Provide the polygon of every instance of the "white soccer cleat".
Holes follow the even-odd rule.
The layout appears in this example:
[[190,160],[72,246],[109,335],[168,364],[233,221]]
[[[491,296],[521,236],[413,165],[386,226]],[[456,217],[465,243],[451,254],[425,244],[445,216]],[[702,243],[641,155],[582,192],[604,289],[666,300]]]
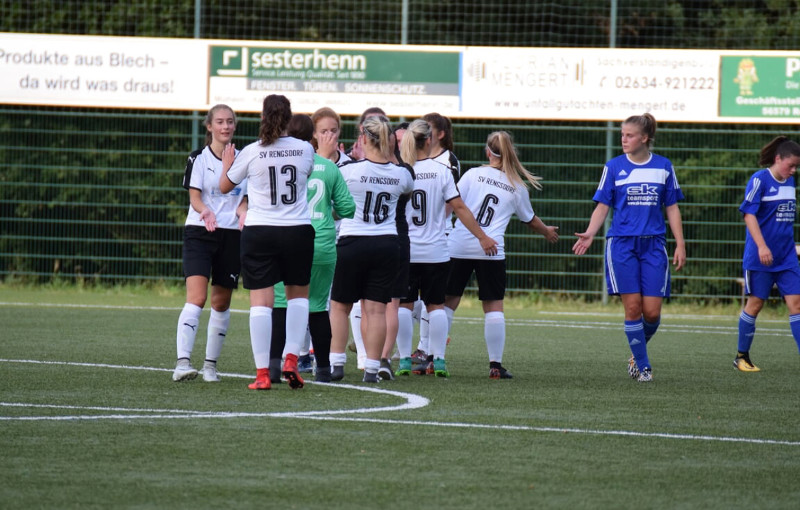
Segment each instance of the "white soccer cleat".
[[206,382],[220,382],[221,380],[217,372],[216,367],[216,363],[205,361],[203,369],[203,380]]
[[172,377],[175,382],[183,381],[187,380],[191,380],[197,377],[198,371],[193,368],[190,363],[188,359],[180,359],[177,363]]

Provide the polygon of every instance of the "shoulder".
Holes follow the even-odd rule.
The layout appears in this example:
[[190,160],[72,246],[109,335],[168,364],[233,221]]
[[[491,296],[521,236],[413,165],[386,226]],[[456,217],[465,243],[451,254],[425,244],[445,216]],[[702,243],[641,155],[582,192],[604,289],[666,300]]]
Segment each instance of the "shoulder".
[[201,149],[200,149],[192,151],[189,155],[187,159],[187,167],[193,166],[198,157],[204,152],[205,148]]

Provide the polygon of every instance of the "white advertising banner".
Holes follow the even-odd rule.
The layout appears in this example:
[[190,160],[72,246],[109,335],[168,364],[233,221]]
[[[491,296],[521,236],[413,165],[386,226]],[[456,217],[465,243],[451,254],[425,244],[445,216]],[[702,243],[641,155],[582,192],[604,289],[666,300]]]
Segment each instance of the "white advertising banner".
[[241,112],[259,112],[264,95],[276,93],[288,96],[297,112],[311,112],[325,105],[344,115],[357,115],[370,106],[381,106],[389,115],[412,117],[435,111],[451,117],[509,119],[618,121],[630,115],[651,112],[659,121],[696,122],[793,123],[800,122],[800,52],[713,50],[565,48],[520,48],[311,43],[53,35],[0,33],[0,103],[61,106],[203,110],[222,102]]

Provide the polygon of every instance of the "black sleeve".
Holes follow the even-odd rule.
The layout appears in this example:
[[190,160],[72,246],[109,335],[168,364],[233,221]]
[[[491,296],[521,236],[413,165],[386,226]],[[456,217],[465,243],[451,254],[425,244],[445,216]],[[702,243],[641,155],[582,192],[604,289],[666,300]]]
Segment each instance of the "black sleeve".
[[191,177],[194,164],[197,157],[202,153],[202,149],[192,152],[188,157],[184,173],[182,186],[188,190],[190,187]]
[[458,182],[461,176],[461,169],[460,162],[456,156],[450,150],[449,157],[450,169],[456,183]]

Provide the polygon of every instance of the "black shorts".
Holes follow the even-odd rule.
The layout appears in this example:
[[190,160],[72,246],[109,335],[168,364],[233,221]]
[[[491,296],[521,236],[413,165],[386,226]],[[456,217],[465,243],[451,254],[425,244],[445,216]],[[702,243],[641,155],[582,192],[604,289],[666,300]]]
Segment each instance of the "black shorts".
[[439,305],[444,304],[449,272],[449,262],[443,262],[439,263],[410,263],[409,293],[405,299],[401,300],[402,303],[412,303],[416,301],[418,295],[426,305]]
[[395,270],[396,274],[392,288],[392,298],[405,299],[409,294],[410,242],[408,235],[399,234],[398,237],[398,251],[400,259],[398,265]]
[[396,277],[400,256],[397,236],[393,235],[383,236],[348,236],[340,238],[337,244],[337,260],[331,292],[331,300],[343,303],[353,303],[361,299],[385,303],[391,302],[393,287]]
[[461,259],[451,258],[446,292],[447,296],[462,296],[473,271],[475,272],[479,291],[478,296],[481,301],[504,300],[506,272],[505,260]]
[[240,245],[241,231],[232,229],[217,229],[213,232],[207,231],[205,227],[190,225],[184,228],[182,256],[185,277],[196,276],[211,277],[211,284],[230,289],[237,289],[240,270]]
[[311,225],[299,225],[297,226],[247,226],[243,229],[241,239],[241,260],[243,284],[244,288],[253,290],[271,287],[281,281],[286,285],[309,285],[311,269],[313,260],[315,231]]

